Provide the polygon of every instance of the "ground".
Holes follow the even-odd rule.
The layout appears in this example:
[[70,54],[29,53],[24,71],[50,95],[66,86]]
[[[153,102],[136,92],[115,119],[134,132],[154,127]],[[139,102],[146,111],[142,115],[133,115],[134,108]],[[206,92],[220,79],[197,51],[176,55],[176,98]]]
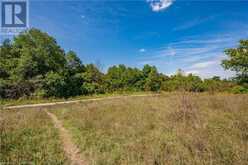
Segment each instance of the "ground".
[[12,163],[21,162],[36,162],[36,164],[72,164],[72,155],[68,154],[64,144],[63,136],[61,139],[61,128],[55,127],[52,115],[61,123],[61,127],[66,130],[66,134],[69,134],[68,139],[71,144],[79,150],[76,154],[80,154],[80,159],[84,159],[85,164],[150,164],[248,164],[248,95],[212,94],[172,93],[168,93],[158,96],[136,97],[125,97],[121,98],[86,102],[63,105],[58,105],[47,108],[39,108],[16,110],[4,110],[0,111],[0,133],[1,141],[0,162],[8,162]]

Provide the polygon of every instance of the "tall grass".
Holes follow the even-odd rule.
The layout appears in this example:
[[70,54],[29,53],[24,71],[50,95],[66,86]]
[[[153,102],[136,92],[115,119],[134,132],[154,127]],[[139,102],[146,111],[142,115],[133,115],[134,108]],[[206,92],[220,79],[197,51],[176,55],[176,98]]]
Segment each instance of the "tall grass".
[[53,108],[51,112],[55,113],[73,135],[75,142],[80,148],[83,153],[91,160],[91,164],[152,164],[156,165],[161,164],[235,164],[248,164],[248,95],[234,95],[220,94],[218,95],[179,93],[174,94],[153,97],[135,98],[128,98],[116,100],[109,100],[89,103],[60,106]]
[[35,164],[39,165],[48,164],[64,164],[69,163],[66,159],[61,147],[61,143],[58,136],[57,130],[53,126],[50,120],[45,112],[37,110],[29,110],[9,111],[5,111],[1,110],[0,113],[0,164]]

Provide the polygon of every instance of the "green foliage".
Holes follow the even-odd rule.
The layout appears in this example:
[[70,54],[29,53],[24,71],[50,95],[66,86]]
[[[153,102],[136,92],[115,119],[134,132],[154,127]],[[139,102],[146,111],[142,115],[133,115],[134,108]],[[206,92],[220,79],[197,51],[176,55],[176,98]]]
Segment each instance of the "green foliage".
[[131,68],[124,65],[118,65],[120,66],[116,66],[110,67],[105,77],[105,79],[108,91],[122,90],[137,91],[145,90],[148,91],[156,91],[160,90],[162,78],[162,74],[158,74],[156,67],[147,65],[145,65],[142,71],[136,68]]
[[222,65],[225,69],[229,69],[236,72],[237,74],[237,78],[241,84],[245,83],[248,84],[248,40],[241,40],[238,48],[233,48],[225,50],[225,53],[228,57],[228,59],[222,61]]
[[90,64],[85,67],[85,71],[86,72],[82,73],[83,81],[83,83],[81,87],[82,93],[85,94],[91,94],[100,93],[104,93],[103,78],[104,75],[99,70],[95,65],[91,64]]
[[69,160],[67,160],[66,155],[62,148],[62,144],[59,139],[59,135],[53,124],[44,111],[25,110],[19,111],[6,111],[0,110],[0,114],[1,118],[0,123],[0,164],[52,164],[54,165],[69,164]]
[[113,66],[108,69],[106,74],[102,73],[96,66],[92,64],[84,65],[76,53],[72,51],[66,52],[59,46],[54,38],[43,32],[37,29],[30,29],[15,37],[12,41],[6,39],[0,47],[0,98],[16,98],[33,96],[38,97],[61,97],[65,98],[80,95],[87,95],[107,93],[118,91],[129,91],[133,92],[140,91],[161,91],[159,90],[170,91],[181,90],[193,92],[212,91],[230,91],[235,85],[235,81],[240,83],[244,88],[248,88],[247,73],[248,41],[241,41],[239,48],[225,50],[230,59],[223,61],[223,65],[226,69],[230,69],[237,72],[238,76],[233,82],[219,79],[219,77],[214,77],[210,79],[203,80],[199,77],[191,74],[186,76],[183,71],[179,70],[177,74],[170,77],[158,72],[155,66],[146,65],[141,69],[128,67],[124,65]]
[[66,54],[67,68],[69,71],[70,69],[70,73],[73,74],[77,73],[82,72],[86,69],[85,68],[81,61],[75,52],[71,51],[70,51]]
[[190,74],[187,76],[184,75],[179,72],[177,75],[172,76],[169,80],[165,81],[164,80],[163,86],[163,90],[168,91],[182,90],[192,92],[200,92],[204,91],[203,82],[200,77]]
[[0,48],[0,78],[8,78],[11,73],[10,72],[11,69],[15,67],[16,61],[14,59],[14,55],[12,53],[12,48],[11,41],[9,40],[5,40]]
[[46,96],[50,97],[48,96],[62,97],[66,95],[66,80],[64,76],[57,73],[51,72],[49,73],[45,76],[44,85],[44,87],[46,95]]
[[248,88],[246,88],[242,86],[236,86],[232,88],[231,91],[232,93],[237,94],[244,94],[248,93]]
[[52,97],[50,96],[60,97],[64,97],[66,98],[72,96],[76,96],[81,94],[80,87],[81,83],[82,85],[83,80],[82,76],[80,74],[72,75],[71,75],[67,73],[66,72],[62,73],[49,72],[45,77],[44,81],[43,82],[43,88],[45,92],[44,93],[46,97]]
[[145,79],[144,89],[147,91],[159,91],[161,87],[161,81],[160,76],[155,66],[153,66],[145,65],[143,69],[143,72]]
[[109,68],[107,73],[105,77],[105,80],[107,88],[108,91],[123,90],[134,90],[136,91],[141,89],[142,82],[140,81],[144,81],[142,72],[139,69],[135,68],[131,68],[127,67],[124,65],[120,65],[118,66],[114,66]]
[[2,82],[1,84],[5,84],[4,88],[1,86],[1,97],[6,98],[18,98],[24,96],[29,96],[37,89],[41,86],[41,83],[47,73],[52,71],[55,72],[62,72],[65,66],[66,62],[64,52],[57,44],[54,38],[50,37],[47,33],[44,33],[36,29],[32,29],[22,33],[18,36],[13,39],[13,42],[6,40],[0,48],[1,52],[0,57],[1,74]]
[[24,79],[28,79],[38,75],[44,75],[49,72],[51,71],[58,72],[63,70],[65,66],[66,62],[64,51],[58,46],[56,40],[48,35],[47,33],[44,33],[36,29],[32,29],[30,30],[25,32],[14,38],[13,44],[14,50],[18,55],[19,56],[17,68],[16,66],[16,74],[21,75]]

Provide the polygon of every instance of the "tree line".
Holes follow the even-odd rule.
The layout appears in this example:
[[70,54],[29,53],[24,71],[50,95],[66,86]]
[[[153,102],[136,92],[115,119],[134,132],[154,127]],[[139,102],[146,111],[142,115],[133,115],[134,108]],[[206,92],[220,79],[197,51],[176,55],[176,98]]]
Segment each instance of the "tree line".
[[43,32],[34,28],[24,32],[10,40],[5,40],[0,47],[0,98],[16,99],[22,97],[60,97],[67,98],[72,96],[98,94],[110,93],[118,91],[169,91],[184,90],[192,92],[202,92],[207,91],[211,92],[232,91],[239,93],[243,93],[248,92],[248,40],[241,40],[239,48],[229,49],[224,52],[230,57],[222,62],[223,67],[237,72],[236,78],[231,80],[223,80],[219,77],[215,77],[208,79],[203,79],[192,74],[186,75],[179,70],[177,74],[170,76],[160,73],[155,66],[146,65],[141,69],[128,67],[124,65],[118,65],[108,68],[107,72],[103,73],[95,64],[83,64],[75,52],[72,51],[66,52],[59,46],[54,38]]

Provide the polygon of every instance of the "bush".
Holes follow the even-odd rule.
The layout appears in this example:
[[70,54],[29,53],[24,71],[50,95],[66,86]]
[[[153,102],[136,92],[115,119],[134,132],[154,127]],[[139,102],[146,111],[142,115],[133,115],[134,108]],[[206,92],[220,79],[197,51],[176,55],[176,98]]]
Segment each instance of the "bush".
[[0,79],[0,98],[5,98],[6,93],[5,95],[6,84],[5,81]]
[[237,94],[244,94],[248,93],[248,88],[246,88],[242,86],[236,86],[232,88],[231,91],[232,93]]
[[45,78],[44,84],[43,88],[44,87],[46,95],[44,96],[51,97],[49,96],[61,97],[65,97],[66,95],[66,84],[65,77],[64,77],[61,75],[57,73],[51,72],[47,74]]

